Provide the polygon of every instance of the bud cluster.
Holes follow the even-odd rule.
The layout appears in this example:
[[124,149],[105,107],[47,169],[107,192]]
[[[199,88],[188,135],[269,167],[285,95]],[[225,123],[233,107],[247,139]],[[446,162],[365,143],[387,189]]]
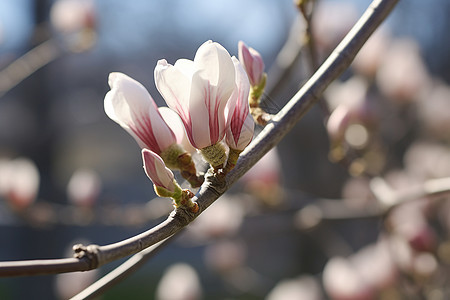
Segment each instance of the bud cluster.
[[175,179],[171,170],[179,170],[181,175],[194,187],[199,187],[204,179],[202,174],[198,174],[190,149],[196,149],[211,166],[215,174],[226,174],[234,167],[240,154],[253,138],[254,124],[249,108],[252,90],[258,89],[262,92],[261,82],[265,82],[264,64],[261,58],[248,66],[248,54],[241,54],[243,42],[239,42],[239,54],[241,61],[231,56],[225,48],[216,42],[208,41],[199,47],[193,60],[178,59],[173,66],[164,59],[159,60],[154,71],[155,85],[169,107],[158,107],[143,85],[125,74],[116,72],[110,74],[108,80],[111,90],[106,94],[104,102],[106,114],[133,136],[141,148],[145,172],[152,181],[156,192],[159,196],[173,198],[176,206],[188,206],[193,212],[199,209],[190,199],[194,196],[190,191],[181,189]]

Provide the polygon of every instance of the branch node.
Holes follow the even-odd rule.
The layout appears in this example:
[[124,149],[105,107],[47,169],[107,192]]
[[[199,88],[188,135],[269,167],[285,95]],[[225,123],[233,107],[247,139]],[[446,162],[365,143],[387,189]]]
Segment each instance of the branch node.
[[89,246],[85,246],[82,244],[77,244],[73,246],[74,256],[75,258],[82,259],[87,259],[89,263],[89,270],[98,268],[99,266],[99,246],[94,244],[88,245]]

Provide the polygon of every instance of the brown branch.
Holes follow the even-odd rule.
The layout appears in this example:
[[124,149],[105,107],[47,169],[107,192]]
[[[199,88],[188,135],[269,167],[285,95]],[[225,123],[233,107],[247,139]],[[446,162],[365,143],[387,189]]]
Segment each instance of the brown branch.
[[[117,259],[134,254],[175,234],[192,221],[203,211],[217,199],[234,183],[286,135],[292,128],[317,101],[324,90],[334,80],[348,67],[360,49],[375,30],[379,26],[399,0],[374,0],[357,23],[324,63],[310,79],[272,120],[246,149],[242,154],[236,166],[226,177],[226,183],[222,183],[214,178],[211,173],[207,174],[205,181],[196,197],[200,210],[196,215],[180,208],[171,213],[167,220],[155,227],[136,236],[120,242],[104,246],[91,245],[86,247],[76,246],[78,264],[73,258],[56,260],[74,264],[70,267],[66,265],[51,273],[51,268],[57,268],[51,261],[45,261],[45,267],[28,270],[25,275],[33,275],[95,269]],[[0,263],[0,276],[19,276],[24,275],[23,265],[27,263],[44,265],[38,261],[30,261],[28,262],[8,262],[8,272],[5,272],[5,263]],[[20,264],[20,269],[13,266]]]
[[173,236],[172,236],[136,254],[109,273],[92,284],[81,292],[70,299],[71,300],[92,299],[104,293],[108,289],[121,281],[126,278],[130,275],[136,270],[150,259],[156,255],[163,247],[169,243]]

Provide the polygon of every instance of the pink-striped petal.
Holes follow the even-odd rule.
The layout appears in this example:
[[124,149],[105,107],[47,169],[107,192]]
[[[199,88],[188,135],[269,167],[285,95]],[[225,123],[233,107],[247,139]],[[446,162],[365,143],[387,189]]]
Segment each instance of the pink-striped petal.
[[172,66],[164,60],[159,60],[155,70],[155,81],[156,85],[169,107],[178,113],[185,127],[187,135],[191,143],[195,148],[200,149],[214,144],[223,139],[226,128],[225,107],[235,87],[234,65],[228,52],[220,44],[209,41],[199,47],[193,62],[185,59],[179,60]]
[[104,106],[106,114],[130,133],[136,140],[141,148],[146,147],[158,153],[172,145],[176,140],[174,134],[164,121],[158,111],[156,104],[144,86],[130,77],[124,74],[116,72],[110,74],[108,83],[112,89],[105,95]]
[[242,150],[249,144],[253,136],[254,128],[254,124],[253,119],[249,113],[248,96],[249,96],[250,84],[247,76],[240,62],[234,57],[232,57],[235,68],[236,76],[236,89],[231,100],[227,103],[227,123],[228,125],[226,135],[226,142],[232,149]]
[[252,48],[246,46],[244,42],[239,41],[238,46],[239,59],[244,66],[249,78],[250,82],[252,86],[257,86],[261,82],[264,72],[265,65],[263,60],[259,52]]
[[159,111],[162,117],[174,133],[176,137],[177,143],[182,145],[184,149],[190,153],[196,152],[196,150],[191,144],[188,138],[183,124],[180,118],[176,112],[171,109],[167,107],[159,107]]
[[162,158],[155,153],[147,149],[143,149],[142,154],[144,169],[147,175],[151,180],[155,186],[162,187],[171,192],[174,192],[175,190],[174,176],[171,170],[166,167]]

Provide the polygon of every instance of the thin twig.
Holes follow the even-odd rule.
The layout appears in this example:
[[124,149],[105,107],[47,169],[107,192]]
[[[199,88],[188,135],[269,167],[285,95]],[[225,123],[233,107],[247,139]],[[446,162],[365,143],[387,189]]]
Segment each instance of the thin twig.
[[[318,100],[320,96],[329,84],[347,69],[358,52],[370,36],[392,10],[398,0],[375,0],[347,35],[318,70],[277,115],[273,119],[244,151],[235,168],[227,175],[225,184],[221,184],[211,174],[207,175],[205,181],[196,197],[200,209],[198,213],[194,214],[182,209],[176,209],[164,222],[153,228],[132,238],[113,244],[104,246],[90,245],[76,248],[79,264],[75,263],[73,267],[61,268],[52,273],[57,273],[93,269],[120,258],[137,253],[175,234],[192,221],[202,212],[217,199],[235,182],[244,174],[287,134],[292,128]],[[13,268],[11,263],[7,273],[3,267],[4,263],[0,263],[0,276],[18,276],[23,275],[23,269],[19,271]],[[27,272],[27,275],[35,275],[44,273],[36,267],[33,271]],[[52,267],[51,263],[45,266],[46,274]],[[89,263],[85,264],[88,257]],[[73,262],[72,258],[67,260]],[[20,262],[22,265],[27,262]]]
[[136,270],[150,259],[156,255],[161,249],[169,243],[173,236],[172,236],[134,255],[129,259],[109,273],[85,289],[81,292],[70,299],[71,300],[91,299],[104,293],[108,289],[115,285],[126,278],[130,275]]
[[374,194],[380,205],[386,212],[394,207],[415,199],[446,194],[450,192],[450,177],[435,179],[431,179],[426,181],[420,185],[410,187],[396,191],[389,186],[384,179],[377,177],[370,181],[370,187],[373,194]]
[[38,70],[59,57],[63,54],[63,49],[58,44],[55,39],[50,39],[37,46],[29,51],[2,70],[0,72],[0,97],[1,97],[28,77]]

